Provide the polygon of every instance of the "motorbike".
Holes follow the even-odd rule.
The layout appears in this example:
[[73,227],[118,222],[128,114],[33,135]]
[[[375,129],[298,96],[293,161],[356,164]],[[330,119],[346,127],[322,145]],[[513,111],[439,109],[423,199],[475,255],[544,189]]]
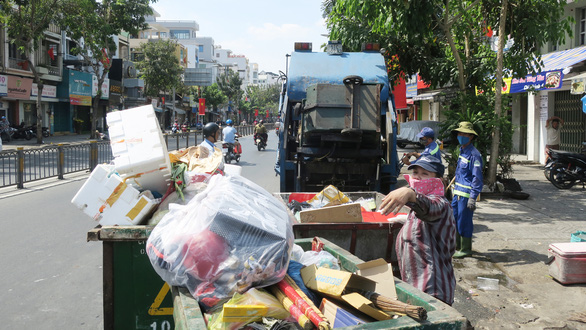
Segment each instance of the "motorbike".
[[225,143],[227,142],[222,143],[222,148],[227,150],[224,153],[224,161],[226,164],[230,164],[232,160],[235,160],[238,164],[242,152],[242,148],[239,142],[238,141],[238,135],[236,135],[235,139],[235,143]]
[[[545,171],[549,170],[549,180],[553,185],[559,189],[569,189],[577,183],[582,183],[583,187],[586,185],[586,153],[577,153],[553,150],[549,150],[548,152],[550,156],[551,162],[547,162]],[[586,150],[586,142],[582,144],[585,146],[582,151]]]
[[1,138],[3,142],[9,142],[12,140],[13,136],[17,130],[17,129],[8,126],[6,127],[0,131],[0,138]]
[[266,139],[265,137],[259,134],[255,134],[255,137],[254,137],[257,147],[258,151],[260,151],[266,149],[267,144]]
[[189,131],[189,126],[186,124],[182,124],[181,126],[181,130],[184,134],[185,133]]
[[30,140],[34,137],[36,137],[36,134],[32,131],[32,127],[30,126],[25,126],[24,122],[23,121],[20,125],[16,126],[17,125],[12,125],[13,133],[11,138],[14,139],[23,139]]
[[[49,128],[47,127],[42,127],[42,136],[45,137],[49,137],[50,135]],[[31,129],[35,135],[36,138],[37,129],[37,125],[36,124],[32,124],[34,125],[30,126]]]
[[179,128],[179,124],[178,123],[174,123],[171,128],[172,134],[174,134],[178,132],[180,127]]

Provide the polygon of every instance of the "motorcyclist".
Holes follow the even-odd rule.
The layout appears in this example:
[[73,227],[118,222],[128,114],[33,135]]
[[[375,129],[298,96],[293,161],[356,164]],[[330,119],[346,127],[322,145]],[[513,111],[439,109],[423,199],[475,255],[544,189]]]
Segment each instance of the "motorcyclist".
[[215,143],[219,141],[221,132],[219,127],[215,122],[211,122],[206,124],[203,128],[204,141],[198,145],[201,147],[206,149],[210,152],[207,157],[211,157],[216,153],[220,161],[218,168],[223,171],[224,165],[221,149],[216,146],[215,147]]
[[174,133],[178,132],[179,128],[180,128],[179,125],[178,120],[176,119],[173,124],[172,127],[172,133]]
[[5,116],[2,116],[0,120],[0,131],[3,131],[9,128],[10,126],[10,124],[8,120]]
[[267,129],[264,125],[264,120],[260,120],[260,122],[255,126],[254,133],[255,133],[254,138],[255,144],[256,146],[256,140],[257,136],[261,136],[264,139],[265,143],[268,142],[268,138]]
[[229,150],[234,150],[234,145],[236,144],[236,140],[235,139],[237,134],[237,130],[233,127],[233,121],[229,118],[226,122],[227,125],[222,131],[224,138],[224,142],[229,145],[228,146]]

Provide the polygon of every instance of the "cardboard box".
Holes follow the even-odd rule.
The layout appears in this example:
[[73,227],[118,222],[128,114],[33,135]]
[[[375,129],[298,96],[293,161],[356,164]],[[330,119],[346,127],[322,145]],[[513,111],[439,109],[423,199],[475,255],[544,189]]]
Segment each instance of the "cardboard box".
[[334,270],[326,268],[318,268],[314,265],[301,268],[301,275],[306,286],[311,289],[333,298],[343,301],[367,315],[379,321],[391,319],[390,315],[374,307],[371,301],[357,293],[345,293],[345,289],[353,289],[371,291],[375,291],[376,287],[376,282],[364,277],[349,272]]
[[376,288],[374,292],[393,299],[397,299],[394,277],[392,269],[392,265],[387,263],[384,259],[380,258],[375,260],[370,261],[357,265],[358,269],[357,274],[367,278],[376,282]]
[[332,328],[336,328],[345,327],[368,323],[365,319],[353,314],[349,311],[341,307],[337,304],[330,300],[323,298],[319,308],[326,318],[331,322]]
[[223,309],[222,322],[248,322],[255,319],[259,319],[268,313],[269,309],[267,306],[261,305],[240,305],[224,304]]
[[350,203],[348,204],[340,205],[310,210],[304,210],[299,213],[301,223],[345,223],[362,222],[361,203]]

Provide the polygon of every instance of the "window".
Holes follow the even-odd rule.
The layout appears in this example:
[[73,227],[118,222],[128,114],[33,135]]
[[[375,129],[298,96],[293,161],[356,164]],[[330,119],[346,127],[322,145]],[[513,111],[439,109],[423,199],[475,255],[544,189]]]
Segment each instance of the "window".
[[204,46],[203,45],[199,45],[198,47],[198,51],[201,53],[205,52],[204,51]]
[[190,39],[190,32],[187,30],[171,30],[170,33],[170,37],[174,39]]
[[163,38],[167,38],[167,32],[160,32],[160,37]]
[[579,38],[580,45],[582,45],[586,44],[586,8],[582,8],[578,10],[580,11],[580,13],[579,28],[580,34],[580,40]]

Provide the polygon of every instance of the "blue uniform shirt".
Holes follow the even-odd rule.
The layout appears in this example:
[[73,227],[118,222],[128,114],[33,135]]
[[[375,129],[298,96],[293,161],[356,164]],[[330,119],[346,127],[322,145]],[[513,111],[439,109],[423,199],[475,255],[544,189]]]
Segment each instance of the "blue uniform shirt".
[[483,187],[482,158],[478,150],[470,143],[468,146],[464,148],[460,147],[460,153],[455,174],[456,176],[454,188],[454,194],[458,196],[469,198],[476,199]]
[[429,155],[434,156],[441,161],[442,161],[440,149],[438,144],[434,141],[433,141],[428,145],[427,145],[421,155],[418,159],[422,157],[424,155]]

